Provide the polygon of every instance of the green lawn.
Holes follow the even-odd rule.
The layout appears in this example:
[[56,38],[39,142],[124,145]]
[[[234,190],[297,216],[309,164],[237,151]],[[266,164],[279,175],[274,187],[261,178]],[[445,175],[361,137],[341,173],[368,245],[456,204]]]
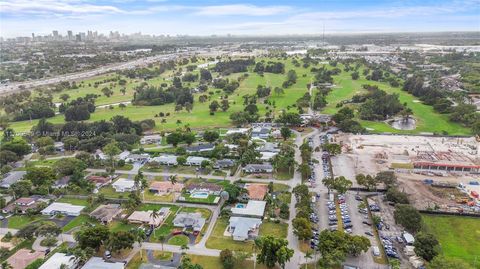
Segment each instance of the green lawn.
[[[395,129],[388,124],[383,122],[368,121],[362,120],[360,122],[364,127],[369,128],[370,132],[374,132],[378,133],[385,132],[412,134],[416,134],[424,132],[433,133],[441,133],[445,132],[451,135],[469,135],[471,130],[459,124],[448,121],[448,115],[440,114],[434,111],[432,106],[425,105],[412,95],[404,91],[399,87],[395,88],[386,83],[366,80],[362,74],[358,80],[351,80],[351,72],[343,72],[338,75],[334,76],[334,82],[337,86],[328,94],[327,99],[328,105],[322,111],[323,113],[332,114],[336,113],[340,109],[335,106],[342,101],[351,99],[354,95],[367,92],[361,87],[365,84],[375,85],[388,93],[394,93],[399,95],[399,99],[402,104],[406,103],[408,107],[412,109],[414,117],[417,121],[417,128],[414,130],[399,130]],[[342,69],[344,67],[338,66]]]
[[15,229],[20,229],[36,221],[43,220],[41,219],[45,219],[48,217],[41,215],[37,215],[30,217],[23,215],[16,215],[8,218],[8,228]]
[[258,233],[262,236],[270,235],[279,238],[285,238],[287,237],[288,229],[288,224],[284,223],[279,223],[269,222],[265,220],[264,221],[260,227],[260,232]]
[[468,217],[446,216],[425,215],[425,213],[422,217],[428,231],[432,233],[436,236],[440,243],[443,254],[448,257],[453,257],[465,260],[473,265],[476,258],[477,260],[477,268],[480,268],[479,256],[480,250],[480,219]]
[[133,229],[135,229],[139,227],[140,226],[128,223],[125,223],[121,221],[112,221],[108,226],[111,232],[124,231],[129,231]]
[[183,235],[175,235],[168,240],[168,244],[173,245],[181,246],[183,245],[187,245],[189,242],[189,238],[187,236]]
[[100,187],[99,193],[103,193],[106,198],[127,198],[129,193],[127,192],[116,192],[114,188],[110,186],[106,186],[101,188]]
[[90,205],[88,201],[86,199],[74,198],[67,197],[63,197],[59,199],[58,198],[57,202],[68,203],[69,203],[73,205],[85,206],[89,206]]
[[[192,263],[201,265],[204,269],[214,269],[223,268],[223,266],[220,261],[219,257],[206,256],[194,255],[189,255],[191,254],[187,255],[191,259]],[[233,269],[237,269],[254,268],[254,266],[253,261],[249,260],[241,264],[236,264],[233,268]],[[256,263],[256,268],[258,269],[268,269],[265,265]],[[278,266],[273,268],[278,269]]]
[[81,226],[87,223],[91,223],[94,224],[98,223],[97,221],[89,217],[88,215],[83,215],[83,214],[81,215],[76,217],[61,229],[63,232],[67,232],[73,229]]
[[[227,248],[231,250],[243,251],[252,252],[253,241],[242,242],[240,241],[235,241],[231,238],[223,235],[228,225],[228,218],[219,218],[215,224],[214,230],[208,239],[206,243],[206,248],[219,249],[225,249]],[[279,223],[278,224],[271,222],[264,221],[260,227],[259,235],[271,235],[282,238],[286,238],[288,229],[288,224]]]

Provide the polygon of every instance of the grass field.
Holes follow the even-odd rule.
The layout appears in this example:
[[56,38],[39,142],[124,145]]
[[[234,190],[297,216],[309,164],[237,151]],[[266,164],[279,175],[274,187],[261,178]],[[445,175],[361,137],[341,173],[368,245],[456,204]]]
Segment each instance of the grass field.
[[[191,259],[192,263],[201,265],[204,269],[215,269],[222,268],[223,266],[220,261],[219,257],[204,256],[196,255],[186,255]],[[253,261],[247,260],[249,261],[246,261],[242,264],[237,264],[232,268],[237,269],[250,268],[254,268]],[[257,263],[256,266],[257,269],[267,269],[267,267],[262,264]],[[279,267],[273,267],[276,269]]]
[[20,229],[30,224],[31,223],[44,219],[46,219],[46,217],[42,215],[37,215],[30,217],[23,215],[16,215],[8,218],[8,228],[15,229]]
[[398,94],[401,104],[406,103],[408,107],[412,109],[414,117],[417,121],[417,128],[413,130],[398,130],[383,122],[368,121],[360,120],[361,124],[372,132],[386,132],[412,134],[426,132],[437,133],[441,133],[445,132],[451,135],[463,135],[470,134],[470,130],[459,124],[448,121],[448,115],[440,114],[434,111],[433,107],[423,104],[414,96],[404,91],[399,87],[395,88],[386,83],[366,80],[362,74],[358,80],[351,80],[351,72],[343,72],[334,77],[334,82],[337,86],[328,94],[327,99],[328,104],[322,112],[329,114],[334,114],[340,109],[335,106],[342,101],[351,99],[354,95],[367,92],[361,86],[365,84],[375,85],[386,92]]
[[440,243],[442,252],[445,256],[458,258],[466,261],[473,265],[476,258],[477,262],[477,268],[480,268],[480,219],[476,218],[451,216],[422,215],[422,219],[426,225],[426,229],[437,237]]
[[[212,100],[220,100],[223,92],[210,86],[208,91],[212,93],[207,102],[201,103],[197,101],[202,92],[194,94],[195,103],[192,111],[188,112],[184,110],[176,112],[173,103],[159,106],[135,106],[131,104],[124,108],[116,106],[112,109],[108,107],[99,107],[91,116],[90,121],[108,120],[116,115],[126,116],[135,121],[146,119],[154,119],[156,123],[155,131],[170,130],[189,124],[191,128],[198,129],[206,127],[212,128],[219,128],[231,126],[229,115],[234,112],[243,110],[243,96],[247,94],[255,94],[258,85],[265,85],[273,88],[280,87],[286,78],[286,74],[278,74],[266,73],[262,75],[253,72],[253,66],[249,68],[248,77],[242,80],[238,89],[229,96],[230,109],[226,112],[218,111],[212,116],[209,111],[209,105]],[[361,121],[363,126],[376,133],[385,132],[414,134],[423,132],[436,133],[447,133],[451,135],[463,135],[470,134],[470,130],[459,124],[453,123],[448,120],[448,115],[443,115],[435,112],[432,107],[421,103],[413,96],[399,88],[395,88],[386,83],[366,80],[362,74],[358,80],[351,80],[351,72],[342,71],[339,75],[334,76],[334,82],[336,86],[327,96],[328,105],[323,109],[322,113],[333,114],[338,110],[336,104],[344,100],[348,100],[354,95],[366,91],[362,88],[363,84],[377,85],[381,89],[389,93],[398,93],[401,103],[406,103],[412,110],[417,121],[417,129],[408,131],[397,130],[383,122]],[[285,109],[298,110],[293,106],[298,98],[307,92],[307,84],[313,82],[315,74],[310,72],[310,68],[295,67],[290,59],[274,60],[285,63],[285,70],[295,70],[297,74],[297,83],[285,90],[285,94],[279,95],[272,92],[267,100],[274,102],[274,106],[268,106],[261,101],[257,103],[260,115],[264,116],[267,110],[272,110],[272,115],[277,116]],[[120,86],[112,85],[114,94],[108,98],[102,95],[97,99],[96,104],[101,105],[130,101],[133,97],[133,88],[141,82],[127,79],[127,91],[124,96],[120,91]],[[83,96],[89,93],[101,94],[101,89],[111,83],[102,84],[97,89],[87,84],[104,79],[112,75],[106,75],[90,79],[85,82],[83,88],[65,91],[73,98]],[[17,132],[29,131],[38,120],[11,123],[11,127]],[[158,85],[162,83],[171,83],[171,80],[165,80],[172,72],[167,72],[147,82],[152,85]],[[64,123],[64,115],[57,115],[47,121],[54,123]],[[161,118],[155,117],[159,112],[170,113],[165,123],[161,123]],[[243,74],[237,73],[225,77],[235,80]],[[54,93],[54,100],[59,101],[60,93]],[[260,58],[256,60],[273,60],[266,58]],[[199,83],[189,83],[193,87]],[[343,69],[343,65],[339,64],[338,68]]]
[[189,243],[189,238],[187,236],[183,235],[175,235],[169,239],[167,243],[171,245],[175,245],[179,246],[186,245]]
[[81,215],[76,217],[61,229],[63,230],[61,231],[66,232],[70,231],[73,229],[84,225],[85,224],[89,223],[94,224],[99,223],[87,215]]

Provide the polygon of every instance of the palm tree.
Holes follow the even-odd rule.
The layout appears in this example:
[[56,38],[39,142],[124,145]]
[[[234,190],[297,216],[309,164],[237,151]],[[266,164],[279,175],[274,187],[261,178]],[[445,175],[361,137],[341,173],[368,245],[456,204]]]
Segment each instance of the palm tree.
[[[155,220],[160,217],[160,214],[157,212],[159,211],[153,210],[151,214],[150,213],[150,217],[154,220],[153,221],[155,224]],[[155,237],[155,225],[153,225],[154,231],[153,229],[154,235]]]
[[173,175],[169,176],[169,179],[173,186],[174,185],[177,183],[177,175]]
[[164,245],[166,238],[167,237],[163,234],[160,234],[158,238],[160,242],[162,247],[162,251],[164,251]]
[[135,237],[135,241],[139,244],[140,248],[140,255],[143,260],[143,250],[141,249],[142,243],[146,238],[145,230],[139,229],[134,230],[136,231],[134,235]]
[[305,264],[305,268],[307,269],[308,263],[308,259],[311,259],[312,257],[312,252],[310,251],[308,251],[306,252],[304,257],[306,262]]
[[186,254],[186,250],[187,250],[190,248],[185,244],[181,246],[182,254],[182,255]]

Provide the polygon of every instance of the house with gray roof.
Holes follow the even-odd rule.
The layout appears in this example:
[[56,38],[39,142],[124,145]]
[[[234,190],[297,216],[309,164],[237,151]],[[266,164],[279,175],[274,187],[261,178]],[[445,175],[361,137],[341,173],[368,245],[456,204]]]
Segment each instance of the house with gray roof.
[[212,151],[215,147],[215,145],[210,143],[206,144],[200,144],[193,146],[187,147],[186,150],[187,153],[194,153],[207,152]]
[[174,228],[175,227],[180,227],[189,229],[190,228],[197,232],[201,231],[204,225],[205,225],[206,219],[202,217],[201,213],[195,212],[197,213],[178,213],[173,221]]
[[188,158],[187,156],[186,163],[184,164],[192,166],[199,166],[201,165],[203,161],[211,161],[207,158],[195,156],[189,156]]
[[258,236],[259,228],[262,223],[260,219],[255,218],[239,217],[230,217],[229,221],[228,232],[231,233],[233,240],[238,241],[245,241],[250,239],[254,239]]
[[223,169],[233,167],[235,165],[235,161],[230,159],[221,159],[216,161],[213,167],[215,169]]
[[264,164],[248,164],[244,167],[242,168],[243,172],[248,173],[272,173],[273,171],[273,167],[271,164],[267,163],[262,163]]
[[158,156],[151,159],[151,162],[155,162],[162,165],[168,165],[166,166],[174,165],[178,165],[177,158],[177,156],[173,155],[160,155],[162,156]]

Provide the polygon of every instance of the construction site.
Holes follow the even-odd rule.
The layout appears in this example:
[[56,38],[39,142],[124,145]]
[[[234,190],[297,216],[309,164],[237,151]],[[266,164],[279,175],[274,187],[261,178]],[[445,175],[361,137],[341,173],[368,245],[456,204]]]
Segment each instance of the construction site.
[[442,137],[398,135],[365,135],[339,134],[332,137],[332,142],[341,144],[343,154],[337,157],[335,165],[345,171],[345,176],[355,182],[355,175],[362,173],[373,175],[381,171],[390,170],[395,171],[399,184],[399,188],[411,195],[413,203],[420,209],[426,209],[436,207],[441,207],[448,211],[480,211],[480,202],[479,198],[480,186],[480,142],[473,137]]

